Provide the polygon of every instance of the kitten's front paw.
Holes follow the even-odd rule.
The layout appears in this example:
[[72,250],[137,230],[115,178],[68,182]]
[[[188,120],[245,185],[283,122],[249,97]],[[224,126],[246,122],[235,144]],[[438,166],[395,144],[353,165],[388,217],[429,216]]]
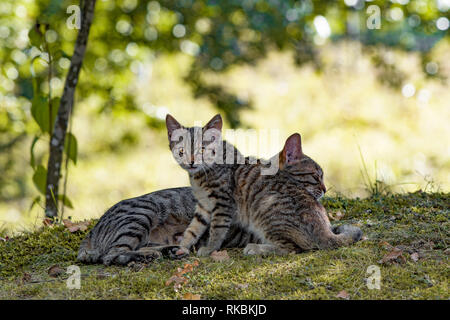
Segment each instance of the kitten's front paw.
[[160,250],[163,256],[168,257],[171,259],[180,259],[185,257],[189,255],[189,251],[187,248],[176,245],[169,245],[165,246],[161,246],[155,247],[155,249]]
[[176,258],[180,259],[184,257],[189,255],[189,249],[185,247],[179,246],[177,250],[176,249],[175,254]]
[[205,246],[200,248],[199,249],[197,252],[197,256],[202,257],[206,257],[211,255],[211,254],[214,250],[215,249],[211,248]]

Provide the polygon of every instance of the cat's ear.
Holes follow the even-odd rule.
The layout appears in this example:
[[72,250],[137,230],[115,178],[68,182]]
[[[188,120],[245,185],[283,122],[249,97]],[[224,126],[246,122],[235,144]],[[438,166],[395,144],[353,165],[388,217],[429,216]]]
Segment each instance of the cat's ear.
[[298,162],[303,156],[301,141],[301,138],[300,134],[296,133],[292,135],[286,140],[286,141],[285,145],[280,155],[280,167],[282,168],[286,165]]
[[169,114],[167,114],[166,117],[166,125],[168,133],[169,141],[171,141],[171,137],[174,130],[182,128],[181,124],[173,117]]
[[219,115],[221,114],[217,114],[205,125],[203,129],[206,131],[206,130],[211,129],[215,129],[219,131],[223,130],[222,129],[222,123],[223,125],[222,117]]

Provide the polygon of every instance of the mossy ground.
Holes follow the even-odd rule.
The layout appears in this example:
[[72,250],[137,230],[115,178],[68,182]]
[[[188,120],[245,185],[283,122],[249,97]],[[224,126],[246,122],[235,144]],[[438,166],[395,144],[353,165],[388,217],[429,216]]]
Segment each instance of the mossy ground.
[[[339,299],[335,296],[344,289],[351,299],[449,299],[448,283],[450,276],[448,260],[450,194],[417,192],[403,195],[376,196],[366,199],[325,198],[323,202],[329,212],[335,215],[338,211],[345,215],[343,219],[334,223],[352,223],[361,227],[367,239],[352,246],[333,250],[317,251],[287,256],[247,257],[242,254],[242,249],[227,250],[231,259],[217,263],[208,258],[198,258],[192,255],[181,261],[161,259],[144,266],[121,267],[97,265],[82,265],[75,260],[79,244],[86,232],[71,233],[62,226],[47,227],[4,241],[0,241],[0,299],[181,299],[185,293],[199,294],[202,299]],[[55,279],[48,275],[49,267],[56,264],[64,269],[73,264],[81,267],[81,289],[68,289],[66,285],[67,273]],[[184,275],[189,281],[176,292],[173,286],[164,283],[186,263],[193,263],[197,259],[200,265]],[[371,265],[378,265],[381,271],[381,290],[369,290],[366,285],[367,269]],[[391,250],[384,242],[402,249],[405,260],[386,264],[378,262]],[[410,257],[414,253],[418,253],[419,260],[415,261]]]

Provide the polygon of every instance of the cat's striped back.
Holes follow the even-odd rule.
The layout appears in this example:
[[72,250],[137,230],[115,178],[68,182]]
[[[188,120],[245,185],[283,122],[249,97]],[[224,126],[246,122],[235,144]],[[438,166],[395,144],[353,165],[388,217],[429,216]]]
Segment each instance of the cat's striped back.
[[[194,209],[197,202],[190,187],[181,187],[161,190],[119,202],[105,212],[96,225],[88,234],[80,246],[77,259],[85,263],[102,263],[106,265],[115,264],[124,265],[132,261],[148,260],[158,257],[161,252],[178,244],[185,230],[194,216]],[[242,247],[251,242],[256,242],[255,238],[251,233],[245,232],[238,227],[229,230],[224,247]],[[199,245],[205,243],[207,239],[206,235],[199,241]],[[166,254],[171,252],[166,250]]]
[[[81,243],[77,260],[88,263],[103,263],[107,265],[118,262],[116,260],[121,254],[131,256],[133,252],[142,247],[152,245],[175,245],[192,218],[196,201],[189,187],[161,190],[130,199],[121,201],[105,212],[96,225]],[[123,257],[124,262],[128,259]]]

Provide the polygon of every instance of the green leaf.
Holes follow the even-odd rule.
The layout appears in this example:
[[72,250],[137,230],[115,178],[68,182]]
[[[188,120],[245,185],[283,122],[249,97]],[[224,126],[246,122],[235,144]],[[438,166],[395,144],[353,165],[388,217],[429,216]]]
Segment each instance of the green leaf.
[[61,50],[62,57],[64,57],[70,60],[71,60],[71,56],[65,52],[66,51]]
[[47,98],[40,95],[35,95],[33,98],[32,102],[31,113],[34,119],[39,126],[43,134],[44,133],[49,132],[49,115],[48,100]]
[[38,165],[33,175],[33,177],[32,179],[37,189],[45,196],[46,186],[47,171],[45,167],[41,165]]
[[51,100],[52,111],[52,115],[50,120],[49,113],[49,106],[47,97],[44,97],[40,95],[33,96],[31,111],[32,115],[34,119],[41,129],[42,133],[50,133],[50,128],[53,128],[56,118],[59,107],[60,102],[60,98],[56,97]]
[[35,47],[39,48],[43,41],[43,37],[39,30],[38,30],[36,25],[32,25],[34,26],[29,30],[28,35],[31,45],[35,46]]
[[30,160],[30,164],[33,169],[35,169],[36,163],[35,165],[34,149],[35,145],[40,138],[39,136],[35,136],[32,142],[30,150],[31,159]]
[[65,195],[61,194],[62,195],[58,195],[58,199],[67,207],[71,209],[73,209],[74,208],[72,203],[70,199]]
[[77,161],[77,151],[78,147],[77,146],[77,142],[76,138],[72,133],[68,133],[66,136],[65,145],[65,152],[71,161],[72,160],[75,165],[76,165]]
[[31,60],[30,65],[30,71],[32,75],[33,91],[33,97],[39,95],[40,90],[43,79],[43,78],[40,77],[36,75],[36,73],[34,69],[34,64],[36,60],[40,58],[40,56],[36,56]]
[[59,50],[55,50],[55,51],[52,55],[52,57],[53,61],[57,61],[58,60],[62,57],[64,53],[63,51],[58,49]]

